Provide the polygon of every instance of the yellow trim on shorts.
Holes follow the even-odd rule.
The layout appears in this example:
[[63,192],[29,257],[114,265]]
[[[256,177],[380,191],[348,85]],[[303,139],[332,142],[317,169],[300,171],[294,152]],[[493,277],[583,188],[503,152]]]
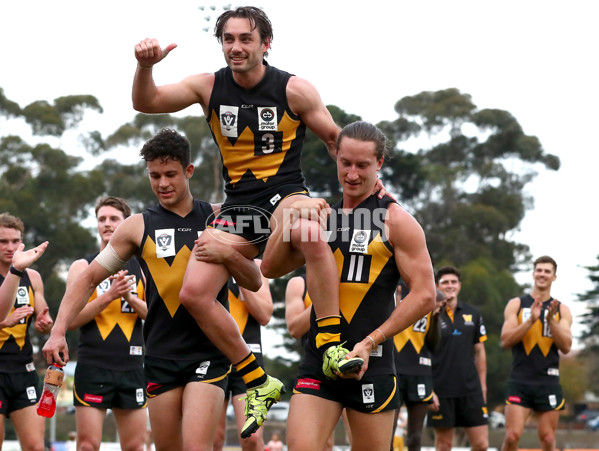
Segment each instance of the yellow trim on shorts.
[[219,377],[208,380],[203,380],[197,382],[207,383],[211,383],[219,381],[225,378],[231,371],[231,366],[229,366],[229,370],[227,372],[220,376]]
[[565,398],[562,398],[562,401],[559,406],[558,406],[553,410],[559,410],[564,406],[565,402]]
[[74,383],[73,386],[73,390],[74,396],[79,402],[85,406],[86,406],[90,407],[91,405],[90,404],[83,401],[77,394],[76,387]]
[[433,393],[434,395],[433,391],[430,396],[422,400],[422,402],[426,402],[432,399],[433,397]]
[[385,402],[378,408],[369,413],[378,413],[390,403],[394,396],[396,392],[397,388],[397,379],[395,375],[394,378],[394,388],[392,392]]

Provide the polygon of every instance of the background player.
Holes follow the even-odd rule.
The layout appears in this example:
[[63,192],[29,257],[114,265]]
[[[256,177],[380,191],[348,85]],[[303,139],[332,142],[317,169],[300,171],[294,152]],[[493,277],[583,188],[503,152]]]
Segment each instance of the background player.
[[531,294],[509,300],[504,312],[504,323],[501,334],[501,343],[503,347],[512,349],[513,362],[507,388],[505,413],[506,423],[506,434],[502,450],[516,450],[526,422],[532,410],[538,416],[538,434],[541,446],[544,451],[556,449],[555,435],[559,417],[559,410],[563,410],[565,401],[563,397],[559,377],[559,352],[566,354],[570,351],[572,344],[572,335],[571,331],[572,315],[568,307],[551,296],[551,287],[556,278],[557,265],[554,259],[548,256],[542,256],[535,260],[533,274],[534,285]]
[[[400,407],[404,402],[407,409],[406,438],[405,443],[409,451],[420,450],[421,446],[423,424],[430,404],[433,400],[432,359],[431,353],[437,350],[441,341],[441,335],[440,324],[438,320],[439,313],[445,306],[445,296],[437,289],[436,304],[434,309],[411,326],[393,337],[395,348],[395,365],[398,381],[398,390],[400,401]],[[397,302],[404,298],[410,290],[401,279],[397,289]],[[394,428],[398,425],[399,408],[395,412]]]
[[29,329],[35,315],[34,328],[40,334],[47,334],[52,326],[52,321],[44,295],[43,283],[39,273],[29,268],[43,253],[47,246],[47,242],[26,252],[20,252],[24,249],[23,241],[24,225],[21,219],[7,213],[0,213],[0,320],[0,388],[0,450],[4,439],[4,429],[6,417],[12,421],[23,450],[44,450],[45,419],[37,414],[36,406],[41,394],[40,380],[33,361],[33,351]]
[[[143,357],[144,344],[142,333],[142,319],[146,319],[147,307],[145,300],[145,281],[139,263],[133,257],[124,265],[124,270],[102,281],[96,288],[85,306],[69,325],[69,330],[81,329],[73,390],[76,415],[77,439],[79,449],[97,450],[101,447],[103,425],[107,409],[111,409],[116,421],[121,450],[143,450],[147,419]],[[100,245],[100,251],[104,250],[117,227],[131,215],[131,209],[125,200],[114,196],[98,198],[95,208]],[[95,253],[72,263],[67,276],[67,289],[90,264],[99,253]]]
[[458,295],[461,289],[460,272],[456,267],[449,266],[438,269],[435,276],[437,287],[446,297],[446,306],[439,316],[442,336],[441,345],[432,356],[433,383],[436,397],[428,417],[428,426],[433,427],[435,431],[435,448],[440,451],[450,450],[452,446],[453,432],[455,427],[464,427],[469,439],[472,450],[483,451],[488,448],[488,416],[486,404],[486,357],[484,342],[487,338],[483,319],[477,309],[458,300]]

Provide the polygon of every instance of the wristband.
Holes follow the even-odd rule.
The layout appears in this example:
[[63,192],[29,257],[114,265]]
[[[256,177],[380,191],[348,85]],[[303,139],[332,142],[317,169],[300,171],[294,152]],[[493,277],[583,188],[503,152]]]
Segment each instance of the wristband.
[[383,337],[383,341],[387,341],[387,339],[384,333],[378,328],[374,329],[379,332],[382,336]]
[[377,349],[378,346],[376,344],[373,338],[369,335],[367,335],[367,337],[372,343],[372,350]]
[[24,270],[22,271],[17,270],[13,265],[10,265],[9,272],[19,277],[22,277],[24,273]]

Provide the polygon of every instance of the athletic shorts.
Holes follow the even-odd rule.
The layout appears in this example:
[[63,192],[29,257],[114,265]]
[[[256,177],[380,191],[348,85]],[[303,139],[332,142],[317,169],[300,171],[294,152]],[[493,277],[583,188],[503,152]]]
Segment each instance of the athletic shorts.
[[365,376],[361,380],[338,378],[334,380],[309,374],[300,368],[294,389],[294,393],[308,394],[339,403],[345,407],[364,413],[376,413],[396,409],[400,407],[397,391],[397,383],[395,375]]
[[404,403],[407,405],[418,403],[432,403],[433,397],[433,383],[432,376],[412,375],[405,375],[397,374],[398,386],[398,393],[400,404]]
[[226,200],[221,208],[219,215],[208,226],[230,233],[244,237],[248,242],[257,246],[262,254],[271,231],[270,226],[270,219],[279,202],[284,199],[290,196],[299,194],[308,195],[307,189],[302,185],[291,184],[289,185],[283,185],[275,191],[271,190],[261,197],[240,204],[233,201]]
[[85,406],[106,409],[110,408],[127,409],[138,409],[146,407],[145,382],[145,376],[143,368],[132,370],[115,370],[90,366],[86,364],[77,363],[75,371],[73,390],[74,406]]
[[429,411],[427,425],[434,428],[476,427],[488,424],[488,412],[482,394],[468,396],[444,398],[439,397],[440,408],[439,411]]
[[542,412],[556,410],[563,410],[565,407],[565,401],[562,394],[562,389],[560,384],[544,385],[537,385],[525,384],[512,381],[508,381],[506,392],[506,404],[513,405],[517,405],[531,409],[537,412]]
[[242,378],[236,370],[232,369],[231,373],[229,375],[227,385],[225,389],[225,399],[229,400],[232,396],[245,395],[247,388]]
[[146,393],[148,397],[153,397],[178,387],[182,387],[193,382],[202,382],[217,386],[224,390],[226,386],[229,372],[230,374],[231,364],[225,357],[217,357],[211,360],[197,361],[199,360],[169,360],[146,356],[145,359]]
[[0,413],[9,418],[11,412],[35,405],[38,401],[41,395],[41,389],[40,378],[35,370],[30,372],[8,373],[0,373]]

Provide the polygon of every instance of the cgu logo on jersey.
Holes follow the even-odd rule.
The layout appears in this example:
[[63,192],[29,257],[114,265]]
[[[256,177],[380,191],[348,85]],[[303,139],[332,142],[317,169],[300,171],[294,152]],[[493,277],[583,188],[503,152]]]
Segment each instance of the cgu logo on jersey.
[[237,119],[238,117],[238,107],[233,106],[221,105],[220,108],[219,114],[221,130],[222,135],[228,137],[238,137],[237,125],[238,123]]
[[155,231],[156,253],[157,258],[162,258],[176,255],[175,248],[174,232],[174,228],[167,229],[159,229]]
[[277,131],[277,115],[276,108],[272,107],[259,107],[258,110],[258,118],[259,122],[258,127],[259,131]]

